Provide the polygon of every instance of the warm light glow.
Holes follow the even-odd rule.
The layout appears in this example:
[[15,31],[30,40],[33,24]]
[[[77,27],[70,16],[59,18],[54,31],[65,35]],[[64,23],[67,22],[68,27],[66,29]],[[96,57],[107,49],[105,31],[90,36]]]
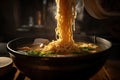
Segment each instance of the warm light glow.
[[37,19],[38,17],[37,21],[37,25],[41,25],[41,12],[39,10],[37,13]]

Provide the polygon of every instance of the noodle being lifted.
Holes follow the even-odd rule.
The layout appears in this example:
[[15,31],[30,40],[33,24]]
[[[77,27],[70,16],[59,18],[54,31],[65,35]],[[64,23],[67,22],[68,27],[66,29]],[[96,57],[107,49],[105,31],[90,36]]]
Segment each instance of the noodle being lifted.
[[35,47],[23,47],[18,49],[21,50],[25,51],[29,54],[47,55],[48,56],[49,54],[68,55],[75,53],[83,53],[87,52],[91,53],[95,53],[98,46],[94,44],[90,43],[80,42],[75,42],[73,39],[73,29],[75,29],[75,25],[76,11],[76,0],[56,0],[57,8],[57,13],[55,19],[56,17],[57,22],[57,26],[55,30],[56,32],[56,37],[57,39],[51,42],[47,45]]
[[76,15],[74,14],[76,14],[75,11],[76,0],[56,0],[57,8],[57,13],[56,17],[57,21],[57,28],[55,29],[56,31],[56,36],[58,37],[56,41],[53,41],[46,46],[43,50],[43,51],[48,52],[46,51],[51,51],[57,53],[65,53],[78,52],[80,51],[74,42],[73,38],[73,34],[72,30],[74,26],[72,25],[74,24]]

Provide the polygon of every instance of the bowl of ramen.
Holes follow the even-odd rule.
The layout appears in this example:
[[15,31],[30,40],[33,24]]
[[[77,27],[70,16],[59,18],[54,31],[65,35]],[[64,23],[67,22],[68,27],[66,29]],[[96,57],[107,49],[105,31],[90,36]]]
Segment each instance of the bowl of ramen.
[[44,51],[45,47],[50,43],[50,40],[42,38],[28,37],[18,38],[10,41],[7,45],[8,52],[10,53],[13,59],[15,64],[19,70],[32,79],[50,80],[54,80],[59,79],[59,80],[64,79],[82,79],[93,77],[92,76],[101,69],[105,62],[109,54],[110,49],[111,45],[111,42],[103,38],[97,37],[90,37],[86,36],[88,37],[78,37],[75,39],[74,39],[77,46],[79,50],[77,51],[79,52],[63,53],[65,52],[58,53],[54,51],[53,53],[52,51],[46,52]]
[[48,39],[44,37],[40,38],[30,37],[26,37],[14,39],[7,43],[7,47],[8,51],[12,56],[15,64],[19,70],[25,74],[27,76],[34,80],[66,80],[79,80],[81,79],[86,80],[92,76],[104,65],[105,61],[106,60],[109,53],[110,52],[108,52],[111,46],[111,42],[103,38],[97,37],[91,37],[87,36],[83,37],[77,36],[73,36],[73,29],[75,32],[75,28],[76,8],[76,0],[55,0],[57,5],[57,10],[55,18],[57,22],[57,26],[55,29],[56,35],[56,39]]

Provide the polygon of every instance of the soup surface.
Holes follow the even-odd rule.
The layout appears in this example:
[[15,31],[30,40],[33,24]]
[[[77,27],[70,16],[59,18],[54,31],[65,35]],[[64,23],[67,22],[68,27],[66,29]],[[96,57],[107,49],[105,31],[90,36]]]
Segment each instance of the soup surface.
[[[21,52],[27,55],[31,55],[42,56],[56,56],[69,55],[69,56],[72,55],[82,55],[93,54],[99,52],[101,48],[99,48],[101,47],[93,43],[83,42],[76,42],[76,46],[78,50],[76,51],[78,52],[68,52],[67,54],[65,49],[67,48],[64,49],[64,47],[63,45],[63,50],[60,52],[61,51],[57,52],[59,50],[53,51],[46,51],[48,52],[43,51],[44,47],[48,45],[50,43],[46,44],[42,43],[38,44],[33,44],[35,43],[31,44],[27,44],[17,48],[19,52]],[[69,46],[68,47],[69,49]]]

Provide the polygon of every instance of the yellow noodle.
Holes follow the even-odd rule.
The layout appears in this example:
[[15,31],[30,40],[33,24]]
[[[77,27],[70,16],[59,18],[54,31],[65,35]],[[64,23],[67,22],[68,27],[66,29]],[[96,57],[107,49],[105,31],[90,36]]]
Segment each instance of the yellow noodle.
[[79,52],[80,50],[75,43],[73,39],[73,29],[75,29],[75,25],[76,11],[75,7],[76,5],[76,0],[56,0],[57,9],[57,13],[55,17],[57,21],[57,26],[55,30],[57,38],[57,40],[50,42],[47,46],[46,45],[42,51],[48,52],[51,51],[57,53],[62,54],[66,53]]

